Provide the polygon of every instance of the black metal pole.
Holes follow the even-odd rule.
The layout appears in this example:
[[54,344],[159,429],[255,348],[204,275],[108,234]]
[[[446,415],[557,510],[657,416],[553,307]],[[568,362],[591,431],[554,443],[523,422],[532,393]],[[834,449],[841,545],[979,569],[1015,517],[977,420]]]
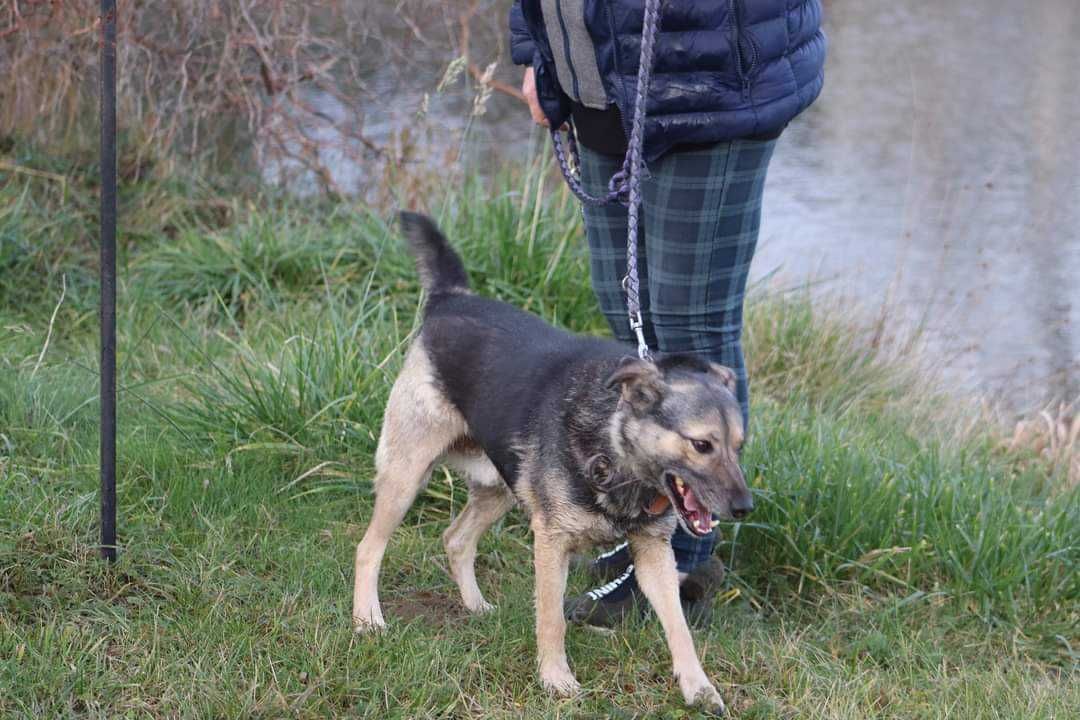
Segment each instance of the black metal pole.
[[100,407],[101,556],[112,562],[116,560],[116,365],[115,357],[116,313],[116,224],[117,217],[116,102],[116,0],[101,0],[100,85],[100,109],[101,113],[100,160],[101,183],[100,210]]

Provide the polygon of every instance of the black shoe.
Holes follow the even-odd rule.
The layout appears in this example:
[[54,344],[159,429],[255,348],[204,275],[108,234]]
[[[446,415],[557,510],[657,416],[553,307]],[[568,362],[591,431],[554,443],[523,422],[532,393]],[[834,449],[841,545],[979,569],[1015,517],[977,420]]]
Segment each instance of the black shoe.
[[704,626],[710,621],[714,598],[722,587],[726,572],[723,562],[715,557],[711,557],[691,571],[680,585],[680,600],[688,623],[696,627]]
[[626,618],[640,613],[647,604],[635,578],[633,564],[626,567],[621,575],[603,585],[566,601],[564,609],[566,618],[570,622],[598,628],[609,629],[620,623]]
[[624,574],[632,562],[632,558],[629,550],[628,543],[624,542],[612,549],[599,555],[595,559],[582,563],[585,570],[592,579],[600,583],[609,583]]

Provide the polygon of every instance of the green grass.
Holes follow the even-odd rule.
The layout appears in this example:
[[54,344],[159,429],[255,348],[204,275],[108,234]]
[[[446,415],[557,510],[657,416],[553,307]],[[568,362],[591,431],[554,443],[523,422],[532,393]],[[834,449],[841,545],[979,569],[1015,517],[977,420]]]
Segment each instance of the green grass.
[[[385,214],[346,204],[229,196],[220,189],[161,184],[124,189],[120,334],[120,562],[113,568],[96,561],[97,403],[92,186],[74,168],[48,168],[70,182],[0,173],[0,717],[686,717],[656,620],[632,621],[609,637],[571,628],[567,651],[585,693],[572,701],[549,700],[535,681],[529,534],[521,513],[513,512],[483,540],[478,575],[497,612],[482,618],[465,617],[446,571],[438,535],[465,499],[459,483],[439,472],[392,542],[382,576],[389,633],[360,638],[350,628],[352,552],[371,510],[371,459],[383,405],[419,308],[417,281]],[[751,523],[726,526],[720,552],[733,571],[720,608],[695,637],[705,666],[739,718],[1066,718],[1080,705],[1080,495],[1037,458],[1005,452],[990,427],[959,432],[941,397],[926,392],[917,366],[892,360],[867,331],[796,295],[760,293],[751,305],[746,335],[755,396],[753,426],[745,460],[760,505]],[[532,170],[496,183],[502,193],[466,186],[432,209],[463,252],[477,288],[578,331],[605,331],[592,299],[576,207],[567,193]]]

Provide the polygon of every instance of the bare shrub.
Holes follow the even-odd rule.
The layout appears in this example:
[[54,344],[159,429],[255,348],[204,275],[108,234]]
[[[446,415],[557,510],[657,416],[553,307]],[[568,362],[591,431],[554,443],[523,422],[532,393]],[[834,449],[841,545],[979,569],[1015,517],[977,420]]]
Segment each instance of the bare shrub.
[[[162,0],[152,3],[118,0],[118,104],[124,151],[121,170],[130,178],[146,172],[173,173],[177,161],[201,160],[219,169],[258,166],[267,179],[331,193],[349,192],[394,180],[405,187],[419,127],[396,127],[374,139],[365,127],[396,100],[385,82],[387,68],[397,75],[438,79],[449,61],[460,56],[477,96],[485,100],[492,90],[514,96],[513,83],[496,77],[494,62],[502,56],[506,1],[457,3],[416,0],[390,3],[337,0]],[[24,137],[50,149],[91,157],[97,141],[98,0],[0,0],[0,131],[0,135]],[[332,165],[353,167],[354,187],[343,187]],[[477,60],[467,56],[470,44],[479,50]]]

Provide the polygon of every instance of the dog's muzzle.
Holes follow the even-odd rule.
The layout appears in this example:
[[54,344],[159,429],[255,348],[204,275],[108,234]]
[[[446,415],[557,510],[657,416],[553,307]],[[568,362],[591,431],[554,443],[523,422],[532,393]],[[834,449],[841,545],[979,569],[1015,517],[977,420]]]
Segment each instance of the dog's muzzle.
[[694,493],[689,485],[685,483],[681,477],[668,471],[665,475],[665,481],[672,498],[677,513],[688,532],[699,537],[708,535],[720,522],[713,519],[711,511]]

